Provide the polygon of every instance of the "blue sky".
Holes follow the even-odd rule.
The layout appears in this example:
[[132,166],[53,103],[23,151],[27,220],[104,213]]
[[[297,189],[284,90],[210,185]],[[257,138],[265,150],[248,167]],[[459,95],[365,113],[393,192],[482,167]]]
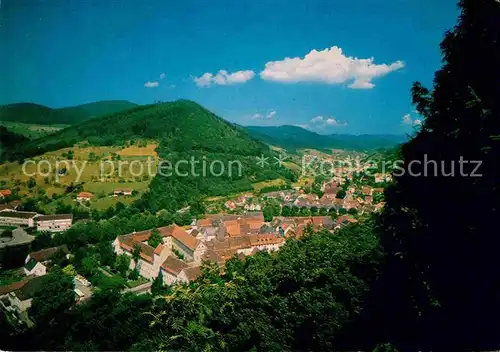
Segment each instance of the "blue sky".
[[411,131],[418,122],[411,103],[409,90],[413,81],[418,80],[430,86],[434,71],[440,67],[439,43],[445,31],[455,24],[458,13],[455,0],[350,0],[328,1],[278,0],[260,1],[118,0],[3,0],[0,14],[3,18],[0,33],[0,104],[29,101],[53,107],[62,107],[100,100],[123,99],[145,104],[158,100],[167,101],[183,98],[194,100],[228,120],[245,125],[300,125],[322,133],[403,133]]

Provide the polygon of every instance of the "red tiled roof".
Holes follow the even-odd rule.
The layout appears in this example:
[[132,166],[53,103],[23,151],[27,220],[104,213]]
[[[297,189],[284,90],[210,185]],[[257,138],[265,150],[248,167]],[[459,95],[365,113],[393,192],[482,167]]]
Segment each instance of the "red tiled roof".
[[196,267],[192,267],[184,269],[186,276],[189,280],[189,281],[193,281],[195,280],[202,275],[201,268],[202,267],[198,266]]
[[272,244],[279,244],[285,241],[284,240],[284,239],[274,234],[261,234],[257,235],[253,235],[249,236],[249,239],[251,246],[267,245]]
[[258,215],[256,216],[253,215],[249,216],[243,216],[240,218],[228,220],[224,220],[224,225],[229,236],[233,237],[237,237],[246,235],[250,233],[258,231],[264,224],[264,219]]
[[370,194],[372,190],[372,188],[370,187],[366,187],[366,186],[362,188],[362,193],[365,195],[370,195]]
[[162,233],[171,235],[173,238],[180,242],[187,247],[192,250],[196,249],[199,243],[199,240],[198,240],[193,236],[187,233],[183,228],[174,224],[172,225],[171,225],[166,228],[162,228],[163,232],[161,230],[160,233],[164,234]]
[[92,193],[88,192],[80,192],[78,195],[78,197],[83,198],[91,198],[95,196]]
[[151,230],[144,230],[146,231],[141,231],[132,233],[131,238],[136,242],[143,242],[149,240],[149,239],[151,235]]
[[197,221],[197,225],[203,227],[207,227],[212,226],[212,219],[208,219],[208,218],[206,219],[201,219]]
[[[131,253],[133,252],[135,245],[139,246],[141,253],[141,258],[153,264],[154,258],[154,253],[155,249],[152,247],[137,240],[144,238],[145,235],[136,236],[137,232],[136,234],[132,234],[120,236],[118,236],[118,240],[121,248]],[[149,239],[149,235],[146,239]],[[145,232],[147,231],[142,231]]]
[[316,216],[312,217],[313,226],[329,226],[333,225],[333,220],[328,216]]
[[339,216],[337,219],[337,225],[347,221],[348,222],[352,223],[356,223],[357,221],[356,219],[351,216],[353,215],[346,214],[348,215]]
[[160,244],[155,248],[154,253],[154,254],[159,255],[160,255],[160,254],[162,251],[164,247],[162,244]]
[[218,251],[216,252],[219,258],[219,262],[224,263],[228,260],[232,258],[237,252],[235,249],[227,249],[229,250]]
[[176,276],[184,269],[187,268],[187,264],[177,258],[173,256],[168,256],[161,266],[164,270]]
[[204,254],[202,258],[203,261],[210,261],[218,263],[220,259],[216,252],[210,249],[208,249]]
[[12,193],[12,191],[8,189],[2,189],[4,190],[0,190],[0,195],[5,196],[10,196]]
[[70,253],[67,246],[65,245],[61,245],[61,246],[44,249],[39,251],[33,252],[29,254],[29,257],[34,259],[39,262],[43,262],[48,260],[60,250],[64,253],[69,254]]
[[28,277],[18,282],[16,282],[6,286],[1,286],[0,289],[0,295],[3,295],[17,290],[23,287],[31,278],[32,277]]

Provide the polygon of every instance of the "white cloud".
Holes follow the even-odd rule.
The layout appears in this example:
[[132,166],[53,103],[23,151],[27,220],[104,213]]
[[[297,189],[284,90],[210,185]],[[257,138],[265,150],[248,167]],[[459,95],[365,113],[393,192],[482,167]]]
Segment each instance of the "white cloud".
[[423,122],[419,119],[413,119],[410,114],[407,114],[403,116],[402,120],[402,124],[405,125],[415,126],[423,124],[421,123]]
[[265,80],[290,83],[303,82],[318,82],[330,84],[339,84],[350,82],[348,87],[354,89],[369,89],[375,86],[371,81],[372,79],[383,76],[393,71],[399,70],[404,67],[404,63],[400,60],[390,64],[374,64],[374,58],[363,59],[359,59],[355,57],[348,57],[343,54],[341,48],[334,46],[321,51],[313,50],[304,56],[304,58],[297,57],[291,58],[286,57],[284,60],[267,62],[264,70],[260,73],[260,77]]
[[347,126],[347,122],[345,121],[342,122],[337,120],[334,118],[329,118],[325,121],[327,125],[336,126]]
[[161,80],[165,78],[166,77],[165,73],[161,73],[159,76]]
[[255,119],[266,120],[270,120],[276,116],[276,112],[277,111],[273,110],[268,113],[264,115],[259,113],[256,113],[250,118]]
[[323,117],[321,116],[317,116],[313,118],[309,121],[312,123],[318,123],[323,121]]
[[238,71],[233,73],[229,73],[225,70],[221,70],[215,75],[208,72],[199,77],[192,77],[197,86],[202,87],[209,87],[212,85],[228,85],[242,83],[252,79],[256,75],[252,70]]
[[314,125],[319,127],[322,126],[327,126],[341,127],[346,126],[349,124],[345,121],[340,121],[332,117],[326,118],[322,116],[316,116],[310,120],[310,123]]
[[159,82],[157,81],[149,81],[144,84],[144,87],[149,88],[154,88],[159,86]]
[[298,124],[294,126],[300,127],[304,129],[309,129],[311,128],[309,124]]
[[375,85],[372,83],[366,81],[356,80],[354,82],[348,85],[349,88],[356,89],[370,89],[374,87]]

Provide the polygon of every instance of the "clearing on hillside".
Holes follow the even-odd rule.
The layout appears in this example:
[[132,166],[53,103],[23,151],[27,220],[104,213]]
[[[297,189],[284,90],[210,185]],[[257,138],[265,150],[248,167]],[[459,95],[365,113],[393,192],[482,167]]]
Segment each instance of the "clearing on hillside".
[[[51,198],[55,195],[59,195],[58,200],[66,204],[76,205],[74,201],[77,191],[85,191],[93,193],[96,197],[87,205],[91,208],[104,209],[119,202],[129,204],[134,200],[139,198],[148,188],[150,182],[156,173],[158,161],[158,156],[155,151],[157,144],[151,142],[144,147],[133,146],[125,148],[104,146],[100,147],[94,146],[65,148],[43,154],[30,160],[26,164],[12,163],[7,163],[0,165],[0,180],[2,187],[16,190],[21,197],[32,197],[44,194]],[[113,196],[113,190],[122,188],[134,190],[134,196]],[[68,192],[67,186],[79,185],[77,190]],[[53,204],[46,204],[47,210],[52,210]],[[35,184],[28,184],[31,178],[35,179]],[[59,172],[55,167],[59,166]]]

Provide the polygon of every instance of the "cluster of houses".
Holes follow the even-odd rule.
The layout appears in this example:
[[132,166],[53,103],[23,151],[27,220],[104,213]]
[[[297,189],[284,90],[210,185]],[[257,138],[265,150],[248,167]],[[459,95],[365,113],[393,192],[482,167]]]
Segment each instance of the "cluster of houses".
[[[217,263],[223,268],[226,261],[234,256],[248,256],[260,251],[277,251],[285,242],[287,238],[300,238],[304,233],[305,229],[309,226],[316,230],[324,228],[332,231],[356,220],[349,215],[335,222],[328,216],[296,217],[278,217],[270,222],[265,222],[263,212],[249,212],[243,215],[219,214],[211,215],[193,222],[190,226],[182,227],[175,225],[118,236],[113,243],[114,252],[119,255],[125,254],[131,257],[130,269],[137,268],[141,276],[152,280],[161,274],[164,285],[172,285],[178,283],[187,283],[197,278],[201,273],[202,264],[209,261]],[[153,232],[157,231],[162,240],[155,249],[147,243]],[[134,251],[140,251],[140,256],[136,263],[134,259]]]
[[0,209],[0,225],[6,226],[27,227],[36,227],[37,231],[60,232],[67,230],[72,226],[73,218],[73,214],[66,214],[44,215],[33,212],[18,211],[9,207]]
[[263,195],[266,198],[274,198],[282,201],[282,206],[295,207],[317,208],[318,209],[324,208],[329,210],[334,209],[337,211],[343,208],[347,210],[355,208],[361,213],[368,213],[380,210],[384,205],[383,201],[374,205],[373,196],[376,193],[383,193],[384,188],[373,188],[369,186],[363,186],[358,189],[353,186],[346,190],[343,199],[337,196],[341,188],[336,182],[323,183],[322,190],[323,194],[320,199],[317,195],[313,193],[307,194],[303,192],[289,191],[280,191],[267,193]]
[[[82,192],[77,193],[76,200],[80,202],[85,201],[85,202],[90,201],[96,196],[94,194],[90,192],[82,191]],[[118,188],[113,190],[113,196],[132,196],[134,191],[133,189],[129,188]]]
[[155,248],[149,245],[148,241],[152,234],[153,230],[147,230],[119,236],[113,242],[113,246],[114,250],[117,255],[126,254],[133,258],[133,253],[137,247],[140,251],[140,257],[136,264],[134,259],[131,260],[130,269],[137,268],[140,275],[148,279],[153,279],[162,274],[164,284],[171,285],[178,282],[188,282],[194,279],[201,274],[200,268],[202,261],[202,257],[206,250],[206,246],[200,241],[185,231],[183,228],[176,225],[156,228],[163,241]]
[[[53,259],[58,255],[69,259],[70,253],[66,245],[50,248],[34,252],[27,255],[23,269],[26,278],[10,285],[0,287],[0,306],[5,310],[19,316],[24,312],[31,307],[33,297],[44,288],[47,272]],[[90,297],[92,293],[89,282],[82,277],[78,275],[74,278],[75,286],[75,300],[78,303]]]
[[257,200],[252,194],[244,194],[239,196],[235,199],[226,201],[224,204],[225,209],[233,210],[237,209],[239,207],[247,211],[259,211],[261,210],[261,206],[258,202],[258,198]]
[[[260,211],[262,206],[261,203],[267,199],[276,199],[280,201],[281,206],[314,208],[321,209],[333,209],[337,211],[341,209],[356,209],[360,214],[374,212],[379,210],[385,206],[383,202],[374,202],[373,195],[377,193],[383,193],[384,189],[380,187],[372,187],[367,185],[361,186],[352,186],[347,189],[342,197],[338,197],[338,193],[342,190],[346,179],[350,179],[355,171],[345,171],[341,170],[337,172],[342,176],[332,177],[328,182],[324,182],[321,188],[323,195],[320,197],[313,193],[306,194],[303,190],[298,189],[284,190],[265,193],[258,197],[248,194],[241,195],[234,199],[229,200],[224,203],[224,207],[231,211]],[[378,183],[390,181],[392,175],[388,174],[379,173],[375,175],[375,181]]]
[[322,190],[323,194],[320,199],[316,194],[300,194],[291,202],[285,203],[284,205],[310,208],[315,207],[319,209],[323,208],[339,210],[343,208],[347,210],[356,209],[361,213],[368,213],[380,210],[384,205],[383,201],[374,205],[373,196],[376,193],[384,193],[384,188],[373,188],[369,186],[362,186],[361,188],[351,187],[345,191],[343,198],[338,197],[338,192],[342,189],[334,182],[323,184]]

